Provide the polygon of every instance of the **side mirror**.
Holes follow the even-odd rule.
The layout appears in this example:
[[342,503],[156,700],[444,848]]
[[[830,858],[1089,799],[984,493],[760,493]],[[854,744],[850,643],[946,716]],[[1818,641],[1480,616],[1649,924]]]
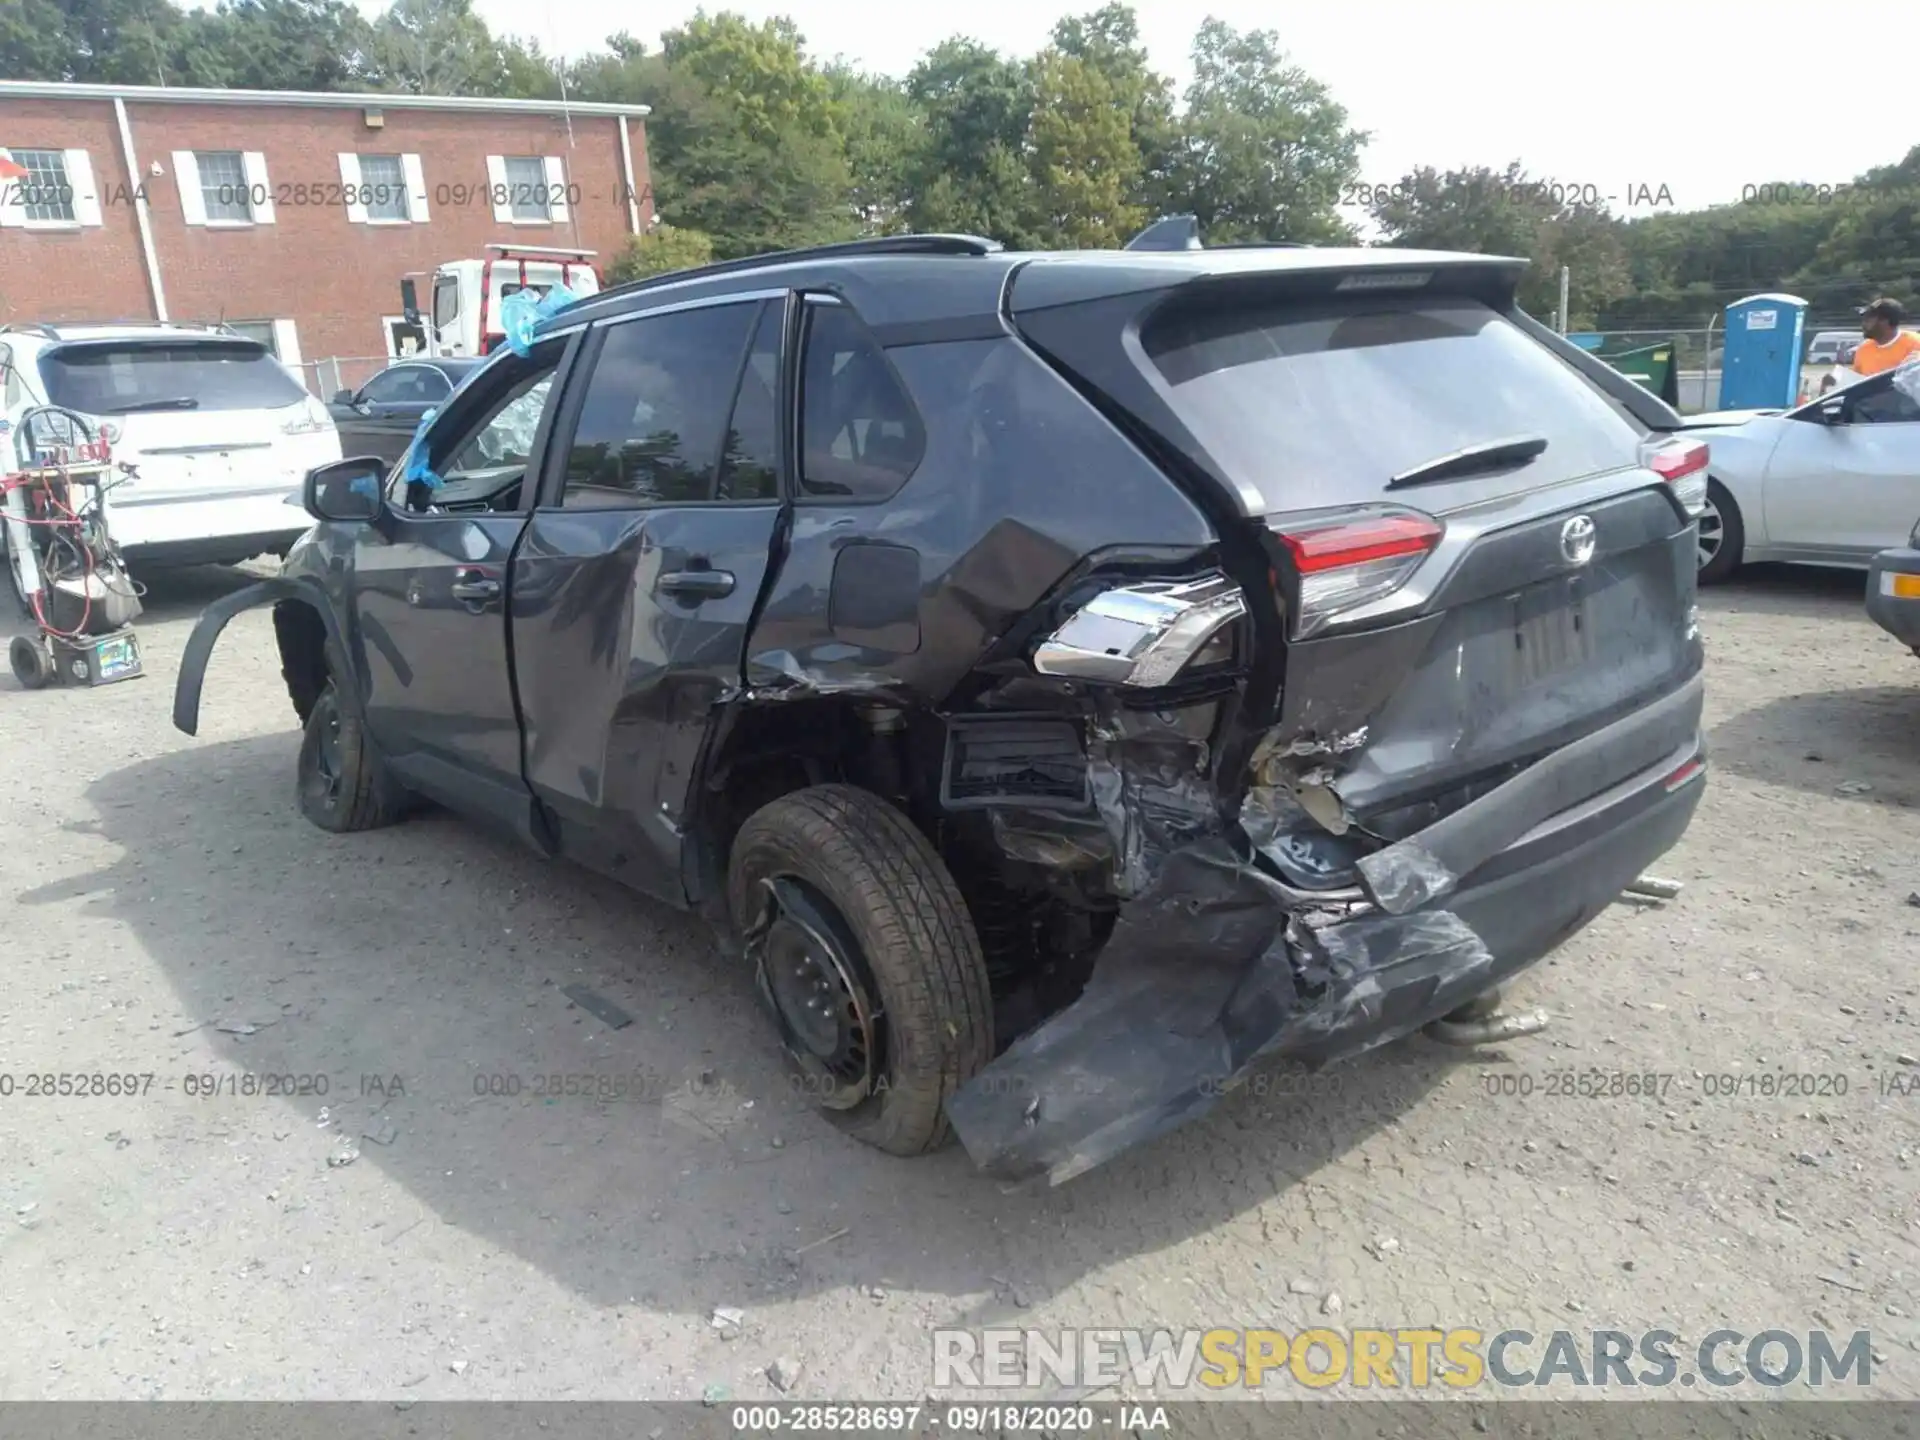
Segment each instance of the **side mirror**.
[[382,490],[385,473],[385,463],[374,457],[359,457],[330,463],[310,470],[304,481],[303,502],[309,514],[319,521],[349,523],[370,521],[378,517],[383,507]]
[[331,403],[336,406],[350,407],[354,404],[355,392],[349,389],[340,389],[333,395]]
[[1846,401],[1844,397],[1837,396],[1823,402],[1818,408],[1822,423],[1831,426],[1846,424]]
[[418,306],[416,285],[411,278],[403,278],[400,283],[403,318],[408,325],[418,325],[420,317]]

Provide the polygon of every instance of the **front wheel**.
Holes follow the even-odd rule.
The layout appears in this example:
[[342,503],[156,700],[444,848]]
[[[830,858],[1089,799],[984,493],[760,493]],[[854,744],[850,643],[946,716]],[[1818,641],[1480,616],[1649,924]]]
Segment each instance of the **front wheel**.
[[1744,547],[1744,527],[1738,506],[1728,491],[1716,480],[1709,480],[1706,509],[1699,518],[1697,548],[1698,583],[1704,586],[1729,579],[1740,566]]
[[857,1138],[891,1154],[912,1155],[936,1149],[949,1138],[945,1101],[992,1059],[994,1027],[988,975],[977,935],[959,890],[933,846],[899,811],[868,791],[829,784],[793,792],[759,809],[743,826],[732,848],[728,884],[730,910],[800,1085],[831,1120]]
[[342,700],[336,681],[330,678],[308,713],[297,763],[298,797],[301,812],[315,825],[333,832],[359,831],[389,824],[400,818],[400,795],[388,779],[356,713]]

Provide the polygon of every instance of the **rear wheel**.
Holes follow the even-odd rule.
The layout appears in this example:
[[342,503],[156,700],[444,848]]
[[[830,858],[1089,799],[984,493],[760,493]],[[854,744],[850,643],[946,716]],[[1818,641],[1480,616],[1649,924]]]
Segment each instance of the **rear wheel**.
[[1739,568],[1744,546],[1744,529],[1737,503],[1717,480],[1710,480],[1705,512],[1699,517],[1697,550],[1698,580],[1701,585],[1713,584],[1726,580]]
[[750,817],[734,842],[729,869],[729,908],[800,1084],[833,1122],[867,1144],[905,1156],[939,1147],[950,1135],[943,1107],[948,1097],[992,1060],[992,1005],[986,966],[971,918],[947,868],[926,838],[894,807],[858,788],[832,785],[804,789],[775,800]]
[[308,713],[297,763],[298,797],[301,812],[316,825],[333,832],[359,831],[391,824],[401,816],[403,795],[387,776],[358,716],[339,693],[337,680],[330,677]]

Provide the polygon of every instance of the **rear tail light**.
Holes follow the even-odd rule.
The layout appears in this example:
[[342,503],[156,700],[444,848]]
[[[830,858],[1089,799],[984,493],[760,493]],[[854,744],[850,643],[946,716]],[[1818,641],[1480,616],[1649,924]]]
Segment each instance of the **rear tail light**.
[[1232,659],[1231,647],[1221,644],[1224,632],[1248,612],[1243,592],[1229,578],[1217,573],[1191,582],[1149,582],[1107,590],[1091,599],[1034,649],[1033,666],[1041,674],[1151,688],[1167,685],[1196,660]]
[[1689,516],[1699,517],[1707,509],[1709,448],[1705,442],[1672,439],[1648,443],[1641,462],[1670,485],[1676,498]]
[[1438,545],[1445,528],[1431,517],[1411,511],[1378,513],[1285,530],[1277,537],[1289,553],[1300,581],[1294,620],[1295,638],[1307,638],[1338,616],[1385,596],[1403,586]]

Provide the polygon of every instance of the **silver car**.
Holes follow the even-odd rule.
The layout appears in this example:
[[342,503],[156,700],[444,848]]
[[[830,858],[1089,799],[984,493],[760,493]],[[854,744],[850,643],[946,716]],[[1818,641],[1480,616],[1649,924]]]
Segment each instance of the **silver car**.
[[1789,410],[1716,412],[1691,418],[1686,431],[1708,442],[1711,454],[1708,510],[1700,519],[1698,557],[1702,584],[1726,580],[1743,562],[1772,560],[1866,569],[1877,552],[1903,543],[1920,515],[1920,362],[1853,383]]

